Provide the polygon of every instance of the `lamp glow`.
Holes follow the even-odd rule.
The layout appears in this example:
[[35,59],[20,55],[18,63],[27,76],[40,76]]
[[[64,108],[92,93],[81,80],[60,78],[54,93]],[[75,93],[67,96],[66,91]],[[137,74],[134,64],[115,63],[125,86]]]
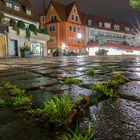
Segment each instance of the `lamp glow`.
[[77,33],[77,38],[80,39],[82,38],[82,34],[81,33]]
[[66,44],[64,43],[62,43],[61,47],[62,49],[66,49]]

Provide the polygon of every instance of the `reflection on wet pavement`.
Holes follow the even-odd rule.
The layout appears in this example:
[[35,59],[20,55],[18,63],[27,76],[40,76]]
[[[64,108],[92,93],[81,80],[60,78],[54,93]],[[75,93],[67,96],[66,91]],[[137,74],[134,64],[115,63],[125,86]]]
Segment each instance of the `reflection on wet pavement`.
[[[43,105],[43,101],[51,99],[54,95],[61,95],[68,91],[68,86],[60,84],[57,78],[60,77],[67,77],[71,76],[82,81],[86,85],[90,85],[96,82],[103,82],[110,79],[111,73],[117,71],[121,72],[132,81],[126,85],[120,87],[121,98],[117,100],[115,104],[115,108],[111,108],[111,101],[109,100],[101,102],[97,106],[93,106],[90,108],[91,114],[96,114],[97,120],[98,121],[94,122],[92,127],[95,132],[94,140],[99,140],[119,140],[136,140],[140,139],[140,99],[139,101],[140,93],[140,83],[137,81],[140,81],[140,57],[131,56],[109,56],[107,57],[81,57],[41,58],[31,58],[26,59],[22,58],[16,59],[0,59],[0,79],[8,81],[16,85],[20,88],[26,89],[33,98],[33,106],[39,106]],[[24,139],[23,140],[30,138],[30,140],[43,140],[47,138],[47,140],[54,140],[48,137],[48,133],[43,130],[43,129],[33,125],[33,123],[29,125],[27,122],[24,122],[23,114],[21,113],[14,112],[10,109],[0,109],[0,140],[6,140],[11,138],[12,136],[14,140]],[[89,95],[94,94],[90,90],[76,86],[77,85],[71,85],[71,96],[75,98],[80,98],[79,94]],[[90,68],[95,68],[96,72],[95,76],[87,76],[86,71]],[[87,124],[85,120],[81,125],[83,131]],[[25,132],[27,136],[23,136]],[[27,130],[33,130],[28,132]]]

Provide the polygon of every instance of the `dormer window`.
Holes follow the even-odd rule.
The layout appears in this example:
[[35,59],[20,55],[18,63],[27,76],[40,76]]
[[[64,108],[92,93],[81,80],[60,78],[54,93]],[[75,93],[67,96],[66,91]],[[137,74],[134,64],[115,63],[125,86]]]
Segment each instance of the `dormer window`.
[[99,22],[99,26],[101,29],[103,25],[102,22]]
[[6,2],[6,6],[10,8],[12,8],[12,3]]
[[91,26],[92,25],[92,21],[89,19],[87,22],[88,26]]
[[26,10],[26,14],[31,15],[31,11],[30,10]]
[[110,29],[111,28],[111,24],[106,22],[105,21],[104,26],[105,28]]
[[114,25],[114,30],[120,30],[120,26],[118,25]]
[[19,11],[19,6],[15,5],[14,4],[14,9],[18,11]]
[[125,31],[128,32],[130,31],[130,28],[129,27],[125,27]]

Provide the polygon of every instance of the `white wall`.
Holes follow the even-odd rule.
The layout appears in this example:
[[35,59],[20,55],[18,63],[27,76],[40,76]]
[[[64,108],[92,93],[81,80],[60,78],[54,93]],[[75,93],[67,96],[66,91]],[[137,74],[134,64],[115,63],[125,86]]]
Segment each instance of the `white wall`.
[[[118,49],[114,48],[106,48],[104,49],[108,50],[107,55],[140,55],[140,51],[135,51],[129,52],[125,50]],[[100,47],[90,47],[89,50],[89,54],[90,56],[95,55],[95,52],[97,52],[99,48]]]
[[10,28],[9,26],[8,42],[8,47],[10,47],[10,40],[12,40],[10,39],[17,40],[18,48],[18,54],[20,57],[20,47],[21,47],[23,46],[25,42],[29,44],[30,46],[32,42],[37,42],[42,44],[43,48],[43,54],[41,55],[46,56],[47,54],[47,42],[50,38],[50,36],[48,35],[38,33],[38,35],[34,35],[32,32],[30,40],[27,39],[26,36],[25,30],[20,30],[20,35],[18,36],[16,32],[17,31],[12,30],[11,26]]

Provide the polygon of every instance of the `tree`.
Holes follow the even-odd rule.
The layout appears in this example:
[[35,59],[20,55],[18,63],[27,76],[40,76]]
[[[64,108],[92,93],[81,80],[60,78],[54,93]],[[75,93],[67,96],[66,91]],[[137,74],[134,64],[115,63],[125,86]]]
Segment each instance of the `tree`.
[[140,0],[130,0],[129,2],[130,6],[134,9],[140,9]]

